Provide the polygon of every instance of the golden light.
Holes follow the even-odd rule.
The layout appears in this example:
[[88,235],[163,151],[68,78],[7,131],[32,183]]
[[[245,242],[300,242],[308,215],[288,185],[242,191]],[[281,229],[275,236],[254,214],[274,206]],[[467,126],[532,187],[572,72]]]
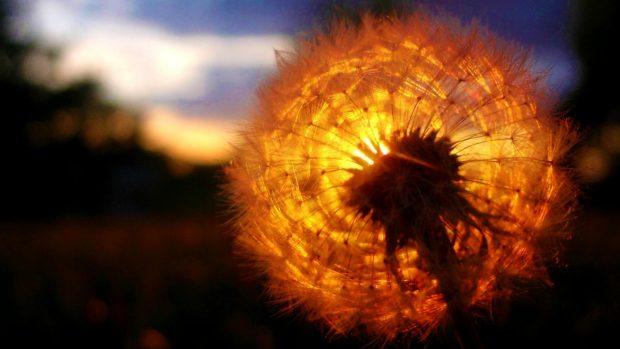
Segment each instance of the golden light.
[[288,61],[281,61],[277,75],[260,89],[258,111],[244,133],[244,139],[229,169],[231,195],[238,212],[238,246],[268,274],[270,294],[290,307],[303,309],[311,319],[323,319],[335,333],[347,334],[361,328],[373,335],[389,341],[401,336],[425,336],[445,323],[455,327],[462,342],[467,340],[472,314],[488,308],[494,299],[512,296],[521,280],[546,281],[544,258],[550,252],[539,247],[539,241],[561,236],[575,193],[559,161],[576,138],[568,123],[554,118],[540,78],[531,72],[527,55],[479,27],[458,27],[451,21],[416,15],[403,20],[365,16],[360,25],[334,24],[329,32],[301,42],[295,55]]
[[157,107],[148,111],[142,124],[141,133],[142,145],[148,150],[161,152],[176,160],[195,165],[215,164],[228,160],[233,150],[231,145],[237,137],[231,131],[233,127],[231,123],[224,120],[210,119],[180,115],[177,111],[163,107]]

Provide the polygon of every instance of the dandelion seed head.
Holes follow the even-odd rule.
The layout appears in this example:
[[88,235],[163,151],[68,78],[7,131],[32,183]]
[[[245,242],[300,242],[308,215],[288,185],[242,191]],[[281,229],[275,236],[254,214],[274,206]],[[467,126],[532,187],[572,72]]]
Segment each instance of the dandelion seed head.
[[576,138],[569,124],[551,115],[549,98],[539,77],[531,72],[528,55],[477,26],[461,27],[444,19],[418,14],[401,19],[364,16],[359,27],[337,22],[328,32],[300,42],[297,51],[287,59],[280,58],[277,74],[260,88],[258,109],[244,134],[244,140],[229,168],[230,192],[238,212],[238,246],[268,275],[270,294],[290,307],[302,309],[310,318],[323,320],[334,333],[345,334],[362,328],[371,335],[390,340],[402,335],[424,337],[446,321],[449,306],[455,302],[472,312],[488,308],[492,301],[519,292],[515,280],[545,281],[544,257],[550,253],[538,241],[565,234],[563,226],[575,195],[561,160]]

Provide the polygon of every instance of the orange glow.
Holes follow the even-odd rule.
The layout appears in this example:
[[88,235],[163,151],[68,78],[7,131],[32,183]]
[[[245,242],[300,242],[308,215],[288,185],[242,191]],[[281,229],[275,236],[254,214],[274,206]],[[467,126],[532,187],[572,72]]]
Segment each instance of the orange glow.
[[232,129],[231,123],[223,120],[207,120],[203,118],[194,118],[180,115],[172,109],[160,107],[147,111],[142,127],[142,144],[146,149],[163,152],[175,160],[180,160],[192,164],[212,164],[228,160],[231,154],[231,143],[236,137],[228,130]]
[[[230,191],[239,213],[238,245],[269,274],[271,294],[285,304],[299,306],[313,318],[321,318],[337,333],[350,333],[362,323],[369,333],[389,341],[402,334],[424,337],[446,321],[448,306],[440,289],[439,280],[418,243],[410,241],[397,249],[398,271],[415,289],[402,288],[386,261],[386,228],[346,203],[349,179],[355,174],[379,164],[379,160],[389,154],[432,169],[438,166],[398,151],[398,142],[416,129],[426,136],[435,133],[451,142],[450,152],[459,160],[459,195],[477,212],[444,227],[458,261],[458,278],[472,287],[460,296],[469,310],[489,308],[495,298],[510,296],[515,290],[514,280],[542,281],[546,276],[541,260],[548,254],[536,244],[542,238],[563,236],[562,224],[571,210],[575,192],[558,162],[576,138],[567,122],[554,119],[538,78],[531,73],[525,54],[499,42],[481,27],[457,28],[438,19],[416,16],[404,20],[381,20],[366,16],[357,30],[343,24],[335,24],[331,32],[301,43],[294,61],[280,65],[278,74],[260,90],[259,112],[244,134],[244,142],[228,170],[231,179]],[[452,212],[436,212],[442,224],[453,219]]]

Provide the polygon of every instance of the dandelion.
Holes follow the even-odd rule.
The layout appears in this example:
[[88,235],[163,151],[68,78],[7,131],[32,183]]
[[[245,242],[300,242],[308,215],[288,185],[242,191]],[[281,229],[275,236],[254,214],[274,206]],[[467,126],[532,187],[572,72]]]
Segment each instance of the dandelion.
[[334,333],[345,334],[361,329],[387,342],[406,335],[424,338],[440,326],[453,326],[461,343],[474,342],[472,318],[490,308],[491,301],[512,296],[525,281],[546,282],[545,258],[554,252],[550,237],[561,237],[575,194],[561,161],[576,137],[569,124],[552,115],[550,102],[539,77],[531,72],[528,55],[477,26],[463,27],[450,21],[419,14],[400,19],[364,16],[358,26],[336,22],[328,32],[300,42],[296,52],[287,57],[278,54],[278,73],[258,91],[260,105],[228,170],[232,198],[238,213],[238,246],[269,276],[269,293],[292,309],[302,309],[311,319],[322,319]]

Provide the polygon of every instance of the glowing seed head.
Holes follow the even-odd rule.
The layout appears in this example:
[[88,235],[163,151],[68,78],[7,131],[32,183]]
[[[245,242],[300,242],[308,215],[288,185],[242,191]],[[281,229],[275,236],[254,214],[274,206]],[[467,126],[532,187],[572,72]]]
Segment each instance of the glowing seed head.
[[424,336],[444,322],[457,321],[457,313],[485,308],[494,299],[517,291],[511,280],[545,280],[543,252],[537,241],[563,235],[562,226],[575,195],[559,162],[575,138],[567,123],[553,118],[538,78],[530,72],[527,57],[478,27],[460,28],[446,21],[419,15],[402,20],[364,17],[359,28],[335,23],[330,32],[302,42],[290,60],[280,60],[277,74],[259,90],[259,110],[245,133],[245,139],[229,169],[231,195],[238,210],[238,245],[269,275],[271,295],[291,306],[304,309],[311,317],[324,320],[335,333],[346,333],[361,328],[388,341],[400,335]]

